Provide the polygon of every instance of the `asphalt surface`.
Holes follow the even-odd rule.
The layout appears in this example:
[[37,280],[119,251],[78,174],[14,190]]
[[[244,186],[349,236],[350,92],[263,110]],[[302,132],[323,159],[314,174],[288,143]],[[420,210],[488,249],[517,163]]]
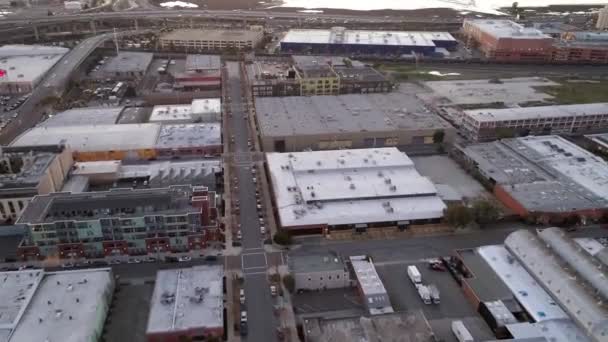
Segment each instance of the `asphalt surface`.
[[242,86],[244,82],[241,78],[239,62],[227,62],[228,79],[227,83],[230,99],[229,107],[233,117],[227,117],[230,134],[234,136],[235,153],[234,158],[234,164],[238,181],[238,197],[240,204],[240,213],[239,217],[242,235],[241,241],[243,250],[241,255],[246,299],[245,306],[248,312],[248,334],[243,340],[259,342],[270,342],[276,340],[275,328],[277,324],[273,311],[273,300],[270,294],[267,274],[268,262],[263,247],[263,238],[260,232],[260,227],[256,205],[256,188],[251,171],[252,162],[248,147],[248,139],[250,139],[249,122],[243,118],[247,115],[246,106],[243,102]]

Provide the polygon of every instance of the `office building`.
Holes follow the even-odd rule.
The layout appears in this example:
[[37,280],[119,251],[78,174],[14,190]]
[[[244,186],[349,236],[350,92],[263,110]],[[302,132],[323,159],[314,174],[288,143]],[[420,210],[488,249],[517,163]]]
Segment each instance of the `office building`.
[[73,194],[69,193],[56,193],[34,197],[26,208],[17,222],[26,226],[26,234],[18,249],[19,256],[23,259],[46,257],[73,258],[154,253],[183,252],[204,248],[209,240],[215,240],[217,236],[217,214],[215,192],[210,192],[204,187],[195,187],[187,185],[155,189],[118,189],[109,191]]
[[422,147],[435,144],[433,137],[437,131],[444,131],[444,142],[451,142],[455,135],[455,129],[446,121],[428,109],[424,103],[413,94],[402,92],[394,92],[385,94],[373,94],[296,97],[265,97],[256,99],[255,104],[256,117],[260,128],[263,151],[279,151],[325,150],[345,148],[365,148],[399,146],[404,147]]
[[303,290],[313,291],[349,287],[354,286],[354,280],[351,276],[347,266],[343,259],[336,255],[326,254],[328,255],[317,254],[309,255],[296,256],[289,258],[289,269],[294,278],[296,291]]
[[514,62],[518,61],[531,62],[546,62],[550,60],[552,50],[553,38],[532,27],[525,27],[510,20],[494,19],[466,19],[463,25],[463,33],[468,45],[477,45],[487,59],[495,61]]
[[48,272],[41,269],[27,270],[0,273],[3,283],[0,289],[0,296],[3,301],[0,331],[0,340],[4,342],[45,341],[103,341],[104,324],[112,299],[114,291],[114,277],[110,268],[84,269],[70,271]]
[[15,222],[19,217],[32,197],[60,191],[73,164],[72,154],[69,148],[61,145],[43,146],[1,147],[0,152],[0,221],[7,223]]
[[360,231],[375,227],[388,226],[406,228],[411,225],[430,223],[439,221],[443,216],[445,205],[438,195],[434,184],[427,178],[420,175],[407,155],[395,148],[377,148],[373,149],[339,150],[310,152],[278,153],[267,153],[266,159],[270,177],[274,204],[277,211],[279,226],[291,233],[328,233],[332,230],[349,229]]
[[604,160],[558,136],[530,136],[513,139],[505,139],[489,143],[470,145],[462,150],[465,166],[491,186],[496,197],[513,212],[534,221],[559,223],[571,219],[600,219],[608,210],[608,164]]
[[5,45],[0,48],[0,93],[5,94],[23,94],[31,92],[42,80],[49,70],[69,51],[68,48],[32,45]]
[[412,54],[433,55],[438,48],[451,49],[457,46],[458,42],[448,32],[420,32],[398,31],[378,31],[352,30],[341,27],[333,27],[329,29],[290,29],[280,42],[280,48],[282,52],[291,53],[343,54],[350,55],[354,54],[367,55],[408,55]]
[[608,103],[591,103],[587,104],[561,105],[496,109],[490,108],[464,111],[462,127],[467,138],[472,141],[489,141],[501,138],[532,134],[542,135],[557,134],[578,134],[591,133],[608,129]]
[[146,332],[146,342],[171,342],[178,341],[186,337],[196,341],[204,341],[212,337],[221,338],[224,333],[224,309],[223,268],[217,265],[213,266],[206,265],[189,268],[162,270],[157,272]]
[[227,49],[250,50],[254,49],[261,41],[263,37],[263,30],[260,28],[253,28],[248,30],[204,29],[206,30],[196,29],[179,29],[168,33],[162,34],[159,38],[159,44],[162,49],[187,49],[191,51],[206,50],[220,50]]

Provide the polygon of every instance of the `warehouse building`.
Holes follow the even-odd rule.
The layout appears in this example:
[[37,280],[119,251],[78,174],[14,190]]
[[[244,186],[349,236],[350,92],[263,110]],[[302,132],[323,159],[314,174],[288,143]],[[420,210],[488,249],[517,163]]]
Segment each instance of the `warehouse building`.
[[260,27],[253,27],[248,30],[200,29],[180,29],[164,34],[159,37],[159,44],[162,49],[173,49],[177,48],[193,50],[219,50],[231,48],[241,50],[252,50],[260,43],[263,38],[263,29]]
[[524,62],[543,62],[550,61],[552,50],[553,38],[532,27],[525,27],[519,24],[509,20],[491,19],[466,19],[463,25],[463,33],[467,41],[467,45],[477,45],[487,59],[496,61],[511,62],[523,61]]
[[[188,54],[186,58],[183,68],[170,68],[169,70],[174,80],[174,87],[181,90],[206,90],[219,89],[221,85],[221,60],[219,55],[212,55]],[[174,60],[177,66],[177,60]]]
[[3,300],[0,333],[0,340],[4,342],[45,341],[88,341],[95,342],[103,340],[102,336],[105,320],[108,313],[114,290],[114,278],[110,267],[99,269],[86,269],[56,272],[47,272],[41,269],[16,271],[0,273],[3,283],[0,289],[0,296]]
[[519,215],[534,221],[559,223],[569,219],[601,218],[608,209],[608,163],[593,154],[558,136],[532,136],[521,138],[500,140],[490,143],[471,145],[462,150],[465,167],[485,180],[488,185],[493,187],[494,193],[503,204]]
[[[508,250],[554,299],[568,314],[572,319],[587,335],[593,342],[604,342],[608,336],[608,309],[605,303],[597,293],[597,289],[584,280],[576,277],[576,272],[583,272],[584,267],[578,264],[572,269],[539,238],[527,230],[519,230],[510,234],[505,241],[505,245]],[[606,287],[608,283],[604,281],[602,287]]]
[[431,223],[439,221],[443,216],[443,211],[446,207],[438,195],[435,187],[429,179],[420,175],[407,155],[394,148],[379,148],[375,149],[340,150],[290,153],[267,153],[266,158],[280,227],[294,233],[328,233],[334,229],[354,229],[360,232],[373,227],[388,226],[406,228],[411,225]]
[[127,52],[123,51],[112,57],[103,64],[98,71],[93,71],[93,77],[97,79],[111,79],[115,81],[118,80],[135,80],[142,79],[149,67],[153,59],[153,54],[144,52]]
[[194,99],[191,104],[175,105],[159,105],[154,107],[150,116],[149,122],[158,123],[162,123],[181,124],[199,122],[220,122],[222,110],[221,103],[221,99],[217,98],[213,98],[209,99]]
[[73,194],[64,192],[33,197],[17,222],[26,227],[26,233],[18,249],[18,255],[23,259],[37,259],[41,256],[65,258],[98,257],[117,255],[137,255],[151,253],[183,252],[202,249],[206,246],[208,241],[216,239],[217,231],[217,214],[215,193],[204,187],[196,187],[186,185],[155,189],[118,189],[109,191]]
[[46,73],[69,51],[67,48],[46,46],[30,45],[5,45],[0,48],[0,94],[23,94],[31,92],[42,80]]
[[71,147],[75,161],[130,160],[150,160],[158,158],[202,157],[207,156],[218,156],[222,152],[221,133],[221,124],[217,122],[196,124],[168,124],[162,125],[157,123],[65,126],[35,127],[23,133],[12,142],[11,146],[34,146],[54,144],[64,144]]
[[56,113],[38,125],[42,127],[72,126],[91,125],[95,125],[116,124],[118,121],[125,107],[86,107],[84,108],[76,108]]
[[341,288],[354,286],[355,282],[351,276],[348,267],[342,258],[336,255],[327,254],[329,255],[314,254],[314,255],[291,256],[288,261],[289,269],[294,278],[296,291],[303,290],[312,291]]
[[263,150],[269,152],[300,151],[308,149],[317,150],[325,150],[345,148],[366,148],[395,146],[404,147],[416,147],[433,146],[435,142],[432,136],[439,131],[444,132],[444,142],[451,142],[455,135],[455,129],[446,121],[428,109],[425,104],[413,94],[395,92],[382,94],[294,97],[272,97],[256,98],[255,109],[261,136]]
[[472,141],[488,141],[505,136],[513,136],[533,134],[541,135],[558,134],[585,134],[608,129],[608,103],[591,103],[587,104],[561,105],[515,108],[467,110],[463,114],[463,130],[468,139]]
[[389,314],[394,312],[389,296],[380,278],[370,257],[366,256],[350,256],[349,258],[354,273],[357,280],[357,288],[364,304],[370,315],[380,315]]
[[47,194],[60,191],[73,164],[72,153],[70,149],[62,145],[43,146],[1,147],[0,152],[0,222],[13,223],[18,219],[29,202],[34,196]]
[[407,54],[432,55],[436,53],[438,48],[447,49],[455,48],[458,43],[451,34],[444,32],[420,32],[398,31],[376,31],[350,30],[343,27],[333,27],[329,29],[295,29],[289,30],[280,43],[280,48],[282,52],[290,53],[347,54],[373,55],[377,54],[384,55],[402,55]]
[[224,334],[224,307],[223,270],[221,266],[204,265],[188,268],[164,270],[158,271],[156,278],[146,332],[146,342],[169,342],[178,341],[186,337],[196,341],[204,341],[212,337],[221,338]]

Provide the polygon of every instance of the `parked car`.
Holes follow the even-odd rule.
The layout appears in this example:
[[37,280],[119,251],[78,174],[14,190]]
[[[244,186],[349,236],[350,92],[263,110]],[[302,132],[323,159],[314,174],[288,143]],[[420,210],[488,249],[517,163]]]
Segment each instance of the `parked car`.
[[181,256],[183,257],[179,257],[178,261],[181,262],[187,262],[192,260],[193,259],[189,256]]

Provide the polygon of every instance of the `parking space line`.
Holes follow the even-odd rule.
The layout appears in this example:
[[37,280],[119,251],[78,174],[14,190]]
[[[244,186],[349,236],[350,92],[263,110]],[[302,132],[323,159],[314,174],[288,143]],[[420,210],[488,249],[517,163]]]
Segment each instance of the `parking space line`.
[[243,256],[258,255],[264,255],[265,257],[266,253],[260,252],[255,252],[253,253],[244,253],[240,255]]
[[254,275],[267,274],[267,272],[252,272],[250,273],[244,272],[245,277],[246,276],[250,275],[250,276]]

